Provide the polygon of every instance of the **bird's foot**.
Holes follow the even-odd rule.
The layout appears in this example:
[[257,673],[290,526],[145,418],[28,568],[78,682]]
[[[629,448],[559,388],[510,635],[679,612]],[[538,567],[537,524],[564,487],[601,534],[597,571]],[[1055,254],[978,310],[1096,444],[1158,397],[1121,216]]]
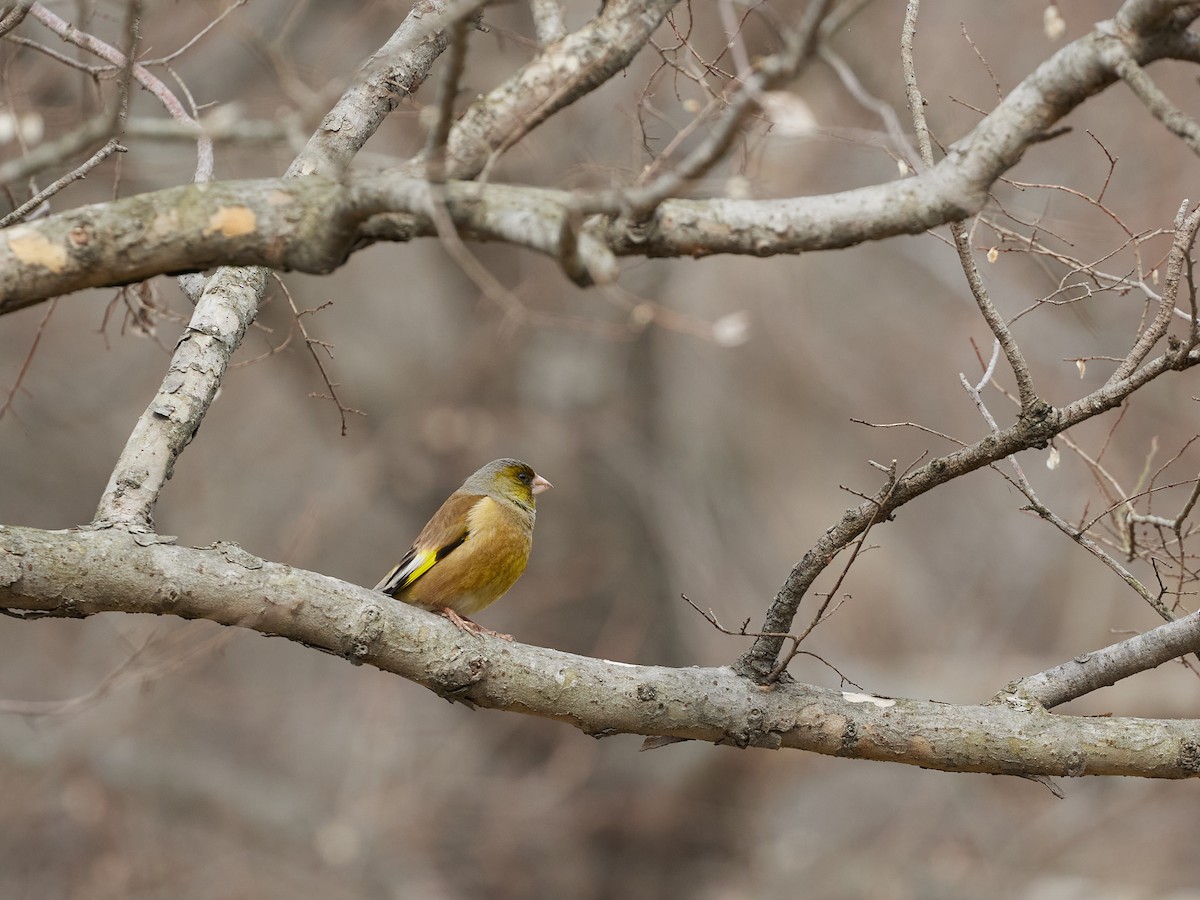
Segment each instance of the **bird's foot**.
[[477,635],[490,635],[509,642],[513,641],[513,635],[498,632],[481,625],[459,614],[448,607],[443,607],[440,612],[462,631]]

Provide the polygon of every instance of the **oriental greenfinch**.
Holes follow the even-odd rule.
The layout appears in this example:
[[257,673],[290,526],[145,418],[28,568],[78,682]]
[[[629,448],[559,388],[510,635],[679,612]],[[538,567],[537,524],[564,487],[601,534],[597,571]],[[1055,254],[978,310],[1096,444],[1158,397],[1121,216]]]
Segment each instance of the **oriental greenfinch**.
[[421,531],[403,558],[375,588],[397,599],[444,615],[460,628],[474,634],[490,633],[510,641],[511,637],[480,626],[468,618],[501,598],[524,572],[531,549],[536,495],[553,486],[526,464],[514,459],[497,459],[477,470],[446,500]]

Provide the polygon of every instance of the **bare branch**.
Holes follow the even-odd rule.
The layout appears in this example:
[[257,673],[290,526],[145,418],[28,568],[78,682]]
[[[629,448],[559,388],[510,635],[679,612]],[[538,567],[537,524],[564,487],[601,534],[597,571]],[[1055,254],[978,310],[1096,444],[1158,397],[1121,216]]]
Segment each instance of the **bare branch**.
[[[607,207],[607,211],[627,211],[634,221],[640,221],[663,200],[680,192],[686,184],[699,178],[725,156],[745,121],[760,104],[764,92],[796,76],[813,57],[821,25],[831,5],[830,0],[810,0],[796,34],[785,36],[785,50],[781,53],[758,62],[754,70],[739,72],[740,88],[730,100],[719,121],[706,138],[671,170],[636,188],[623,192],[617,205]],[[588,211],[598,211],[607,205],[586,200],[581,205]]]
[[[552,45],[502,84],[472,103],[456,123],[447,143],[446,179],[473,179],[486,171],[500,156],[557,111],[586,95],[623,69],[644,44],[678,0],[608,0],[594,20]],[[403,174],[423,175],[424,157],[402,167]]]
[[12,409],[16,397],[29,370],[47,325],[54,314],[57,306],[57,297],[50,301],[44,314],[38,325],[29,349],[23,361],[12,386],[7,393],[4,401],[0,406],[0,419],[4,418],[5,414]]
[[1200,648],[1200,611],[1175,620],[1102,649],[1083,654],[1066,663],[1014,682],[993,699],[993,703],[1020,701],[1033,702],[1049,709],[1196,651]]
[[[1193,721],[1053,716],[1032,703],[970,706],[881,697],[802,684],[774,684],[768,691],[726,668],[638,666],[465,634],[443,618],[345,582],[258,559],[231,544],[195,551],[115,530],[56,532],[0,527],[0,607],[77,617],[113,610],[207,619],[279,636],[408,678],[451,700],[554,719],[596,736],[630,733],[723,743],[741,747],[792,748],[846,757],[899,762],[944,771],[1043,776],[1122,775],[1187,779],[1200,775],[1200,727]],[[64,597],[62,574],[87,570],[87,580]]]
[[294,298],[284,282],[277,276],[273,276],[280,289],[284,294],[293,315],[294,324],[299,331],[329,393],[317,398],[332,400],[339,413],[341,425],[341,435],[346,436],[348,429],[347,414],[364,415],[363,411],[344,405],[337,393],[338,385],[333,382],[320,356],[316,351],[319,345],[332,358],[332,348],[328,343],[312,338],[303,320],[304,315],[310,315],[331,305],[333,301],[328,301],[315,308],[301,311],[296,305]]
[[427,176],[431,182],[443,182],[446,165],[446,146],[454,119],[454,107],[458,93],[460,80],[465,66],[468,22],[458,20],[450,28],[450,36],[443,74],[438,86],[436,102],[436,118],[434,127],[430,129],[425,150],[427,161]]
[[228,6],[190,39],[176,50],[166,56],[142,60],[142,66],[163,65],[173,61],[181,56],[193,47],[229,16],[239,8],[247,4],[250,0],[232,0]]
[[1149,590],[1110,554],[1089,537],[1086,532],[1074,527],[1042,502],[1038,497],[1025,477],[1021,475],[1016,479],[1011,481],[1026,497],[1030,503],[1029,508],[1043,519],[1052,524],[1068,537],[1092,554],[1119,577],[1143,599],[1165,621],[1170,622],[1175,620],[1175,616],[1163,602],[1161,596]]
[[538,42],[543,48],[563,38],[567,32],[560,0],[530,0],[530,11],[533,19]]
[[[817,249],[833,249],[900,234],[913,234],[976,214],[988,201],[988,193],[997,178],[1014,165],[1029,148],[1043,140],[1055,124],[1073,108],[1118,79],[1108,60],[1107,42],[1114,40],[1112,24],[1101,22],[1092,33],[1061,48],[1032,75],[1020,82],[970,133],[949,147],[945,157],[926,172],[888,184],[875,185],[824,197],[757,201],[735,200],[700,201],[674,200],[665,202],[637,227],[620,222],[609,226],[608,244],[620,255],[636,252],[652,257],[730,253],[766,255]],[[1143,65],[1160,58],[1200,58],[1200,41],[1182,31],[1144,35],[1137,32],[1121,33],[1133,58]]]
[[1175,236],[1168,260],[1166,283],[1156,316],[1149,325],[1140,335],[1124,361],[1114,370],[1109,382],[1127,378],[1142,362],[1150,351],[1166,333],[1176,306],[1179,285],[1184,266],[1196,238],[1197,230],[1200,226],[1200,207],[1187,215],[1188,201],[1184,201],[1175,217]]
[[434,62],[447,46],[447,27],[461,18],[473,16],[483,4],[483,0],[418,0],[399,28],[363,67],[287,171],[288,176],[320,174],[330,177],[340,177],[361,148],[403,98],[413,93],[425,80]]
[[1182,139],[1193,152],[1200,154],[1200,124],[1173,105],[1136,61],[1123,53],[1122,57],[1115,67],[1115,71],[1154,116],[1169,130]]
[[[75,210],[12,227],[0,234],[0,316],[49,297],[89,287],[128,283],[164,273],[199,270],[216,265],[265,265],[276,269],[325,274],[343,264],[351,251],[381,238],[406,240],[436,234],[433,200],[425,180],[378,174],[338,184],[319,177],[216,182],[203,186],[176,187]],[[547,254],[561,263],[570,277],[589,283],[610,283],[617,275],[617,264],[611,253],[589,232],[574,234],[570,193],[468,183],[443,184],[439,189],[459,232],[474,239],[502,240]],[[406,213],[412,230],[396,234],[382,216],[387,213]],[[153,230],[140,229],[138,222],[155,223]]]
[[0,19],[0,36],[6,35],[20,24],[24,20],[33,4],[33,0],[17,0],[5,13]]

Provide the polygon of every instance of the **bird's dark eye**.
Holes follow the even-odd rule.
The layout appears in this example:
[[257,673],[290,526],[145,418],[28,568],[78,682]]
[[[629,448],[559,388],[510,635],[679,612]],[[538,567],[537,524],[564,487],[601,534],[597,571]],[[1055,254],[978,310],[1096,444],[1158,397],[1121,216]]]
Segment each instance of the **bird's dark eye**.
[[530,474],[525,471],[521,471],[517,476],[518,480],[522,482],[530,482]]

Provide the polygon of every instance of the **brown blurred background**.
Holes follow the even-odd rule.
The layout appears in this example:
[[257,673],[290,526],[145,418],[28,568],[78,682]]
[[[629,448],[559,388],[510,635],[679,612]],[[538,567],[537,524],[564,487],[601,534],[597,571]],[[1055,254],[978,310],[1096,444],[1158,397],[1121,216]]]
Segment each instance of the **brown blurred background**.
[[[346,437],[302,341],[233,372],[162,497],[157,528],[191,546],[233,539],[255,554],[372,586],[444,496],[480,463],[503,454],[526,459],[557,486],[542,498],[534,554],[524,580],[482,620],[527,642],[636,663],[715,666],[733,661],[746,641],[718,634],[679,599],[682,592],[729,624],[758,623],[774,592],[812,541],[880,478],[868,460],[908,462],[951,446],[915,429],[870,429],[849,421],[916,422],[969,441],[986,431],[957,374],[979,377],[973,339],[987,355],[991,341],[946,242],[930,235],[793,258],[626,261],[618,289],[578,291],[546,260],[499,245],[472,249],[537,315],[517,323],[476,290],[434,241],[368,248],[329,278],[284,276],[301,307],[333,304],[305,322],[334,352],[326,364],[353,416]],[[0,622],[0,699],[77,702],[40,716],[0,715],[0,896],[7,898],[470,897],[1199,898],[1197,784],[1125,780],[1065,781],[1065,802],[1036,783],[824,758],[686,744],[641,754],[632,735],[595,741],[559,724],[448,705],[414,685],[283,641],[204,623],[108,616],[83,621]],[[808,644],[866,691],[978,703],[1015,679],[1157,623],[1151,611],[1095,560],[1030,515],[1000,476],[986,470],[932,493],[877,530],[841,590],[851,597]],[[157,279],[156,334],[140,336],[112,291],[83,292],[0,321],[0,389],[8,392],[42,329],[23,387],[0,424],[0,521],[56,529],[87,522],[134,422],[154,393],[189,307],[171,279]],[[253,0],[173,65],[199,103],[234,104],[245,120],[298,116],[307,135],[359,65],[408,12],[406,3],[289,3]],[[997,101],[993,79],[961,32],[964,26],[1005,92],[1117,4],[1062,3],[1066,37],[1047,39],[1041,2],[972,2],[923,8],[916,57],[932,128],[948,145]],[[646,161],[638,115],[655,150],[672,139],[700,92],[645,51],[628,71],[511,150],[494,178],[565,187],[628,182]],[[1119,160],[1104,201],[1134,232],[1167,227],[1200,171],[1195,159],[1117,86],[1070,116],[1071,134],[1033,148],[1012,176],[1097,194],[1110,165],[1088,130]],[[816,118],[816,131],[752,125],[750,138],[695,193],[772,197],[825,192],[897,178],[896,162],[878,147],[881,124],[819,63],[791,89]],[[1124,354],[1143,307],[1138,297],[1105,294],[1086,304],[1040,309],[1015,327],[1045,398],[1063,404],[1098,385],[1111,369],[1091,362],[1082,380],[1071,357]],[[1137,394],[1104,459],[1131,489],[1157,436],[1159,466],[1197,432],[1195,377],[1182,375]],[[41,115],[49,139],[96,109],[90,81],[41,55],[0,42],[6,110]],[[1057,191],[1000,189],[1006,209],[1090,261],[1122,247],[1123,231],[1090,205]],[[902,3],[871,4],[833,42],[866,88],[904,114],[898,52]],[[1191,718],[1197,711],[1197,679],[1173,664],[1072,705],[1072,712]],[[488,91],[533,53],[524,3],[490,10],[491,33],[472,35],[463,98]],[[129,138],[117,188],[122,196],[191,180],[194,148]],[[1071,521],[1104,508],[1087,470],[1064,447],[1063,466],[1048,471],[1043,451],[1021,457],[1041,496]],[[984,274],[1006,316],[1051,293],[1063,271],[1006,252]],[[149,1],[143,30],[150,57],[179,48],[223,7]],[[375,169],[420,147],[430,83],[369,144],[358,165]],[[217,178],[281,174],[294,151],[282,144],[218,146]],[[238,359],[248,362],[286,339],[292,316],[277,291]],[[120,34],[121,5],[74,3],[59,12],[112,41]],[[1150,71],[1186,111],[1198,112],[1194,68],[1160,63]],[[113,196],[115,164],[107,164],[53,201],[56,209]],[[720,44],[717,15],[697,9],[693,43],[709,59]],[[1095,455],[1116,418],[1112,413],[1072,434]],[[745,36],[751,57],[775,49],[770,29],[751,15]],[[791,666],[797,679],[837,686],[834,672],[803,656]],[[1194,477],[1198,453],[1189,449],[1164,480]],[[566,2],[570,28],[594,14],[596,2]],[[18,33],[60,47],[58,40],[29,22]],[[991,410],[1005,422],[1012,408],[990,391]],[[134,115],[162,115],[142,91]],[[1169,515],[1179,497],[1165,492],[1153,508]],[[793,20],[801,5],[779,0],[773,10]],[[1129,271],[1127,247],[1104,268]]]

